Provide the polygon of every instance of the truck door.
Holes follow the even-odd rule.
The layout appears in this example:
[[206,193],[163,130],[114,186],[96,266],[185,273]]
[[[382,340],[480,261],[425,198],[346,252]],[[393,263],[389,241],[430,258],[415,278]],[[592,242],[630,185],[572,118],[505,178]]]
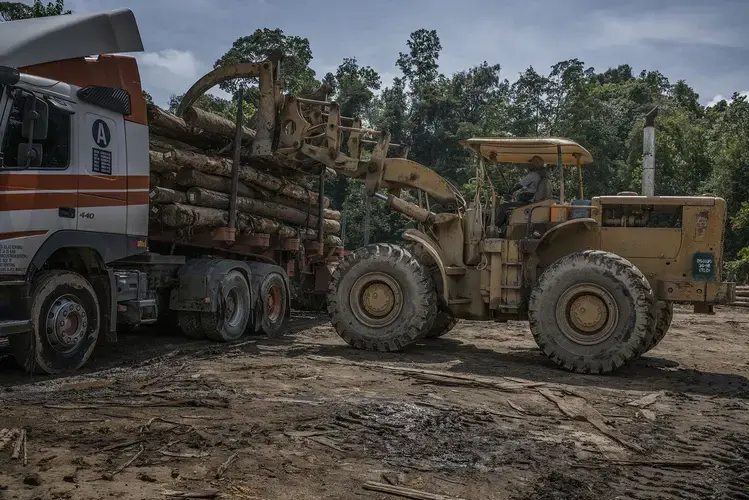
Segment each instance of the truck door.
[[125,234],[127,221],[127,199],[126,152],[123,131],[123,116],[100,108],[81,103],[79,105],[77,136],[79,148],[79,160],[77,226],[78,230],[104,233]]
[[24,274],[31,260],[45,240],[59,230],[72,230],[76,229],[77,183],[76,152],[73,129],[75,104],[46,98],[40,92],[36,98],[40,106],[45,101],[48,105],[49,120],[46,138],[33,141],[43,150],[40,164],[26,167],[27,160],[21,147],[30,140],[24,136],[23,118],[27,101],[34,98],[28,95],[20,95],[13,99],[5,92],[2,97],[3,109],[2,145],[0,163],[0,274]]

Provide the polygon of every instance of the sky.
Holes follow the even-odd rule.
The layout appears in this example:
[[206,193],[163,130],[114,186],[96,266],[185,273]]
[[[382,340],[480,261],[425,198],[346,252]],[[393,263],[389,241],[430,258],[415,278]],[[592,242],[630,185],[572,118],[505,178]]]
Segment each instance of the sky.
[[[749,0],[562,0],[381,0],[374,2],[352,0],[65,0],[66,7],[80,13],[129,7],[135,14],[146,51],[138,56],[143,88],[150,93],[158,105],[166,105],[170,95],[184,93],[196,79],[212,69],[213,62],[229,49],[234,40],[259,28],[279,28],[287,34],[308,38],[314,56],[311,65],[319,78],[336,68],[344,57],[356,57],[360,65],[370,66],[379,72],[386,86],[398,73],[395,63],[411,32],[423,28],[436,30],[443,48],[439,60],[440,70],[447,75],[486,62],[502,66],[502,77],[514,81],[519,73],[531,66],[541,73],[548,73],[551,64],[575,57],[600,71],[626,63],[638,73],[641,69],[659,70],[673,82],[683,79],[699,93],[702,104],[712,104],[737,92],[749,93]],[[217,87],[210,93],[224,95]]]

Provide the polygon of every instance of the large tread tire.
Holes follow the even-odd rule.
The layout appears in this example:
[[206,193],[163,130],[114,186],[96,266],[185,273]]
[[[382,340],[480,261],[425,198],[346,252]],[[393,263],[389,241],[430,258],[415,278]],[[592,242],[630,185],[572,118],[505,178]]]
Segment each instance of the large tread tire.
[[229,342],[239,339],[245,332],[252,316],[252,305],[249,285],[244,275],[239,270],[232,270],[223,277],[219,284],[219,294],[216,312],[201,312],[200,316],[203,332],[208,339],[220,342]]
[[448,312],[440,309],[438,312],[432,327],[423,338],[431,339],[438,338],[450,332],[455,327],[458,322],[458,320]]
[[[580,373],[610,373],[642,355],[653,338],[656,309],[654,294],[645,276],[632,264],[622,257],[603,251],[584,251],[565,256],[554,263],[544,271],[531,294],[529,305],[529,318],[531,331],[537,344],[552,361],[568,370]],[[563,331],[564,326],[560,326],[557,303],[572,286],[592,284],[606,291],[618,311],[618,319],[614,322],[610,334],[591,345],[575,341]]]
[[184,336],[193,340],[202,340],[206,338],[201,319],[201,313],[194,311],[179,311],[177,315],[179,326]]
[[[33,280],[30,293],[31,301],[30,315],[34,327],[32,332],[11,336],[9,341],[16,362],[28,372],[47,374],[51,375],[76,371],[86,363],[94,351],[98,340],[101,326],[101,312],[98,298],[92,286],[87,279],[78,273],[61,270],[40,272]],[[52,318],[55,329],[58,320],[67,322],[65,328],[80,326],[80,335],[72,335],[74,344],[67,347],[59,338],[48,322]]]
[[673,304],[668,301],[657,301],[656,306],[656,318],[655,329],[652,341],[649,344],[645,352],[648,352],[653,349],[662,341],[669,329],[673,318]]
[[[288,294],[284,278],[279,272],[270,272],[258,277],[260,280],[258,296],[258,313],[259,331],[264,334],[270,337],[277,337],[285,334],[288,330],[289,325],[287,312],[290,306],[290,298]],[[269,298],[273,305],[267,306]]]
[[[364,350],[390,352],[397,351],[421,338],[432,328],[437,312],[437,298],[434,283],[427,270],[404,248],[390,244],[373,244],[358,249],[346,256],[333,275],[327,297],[328,311],[333,325],[342,339],[355,348]],[[390,322],[382,326],[373,325],[362,322],[352,308],[353,291],[357,280],[370,273],[377,273],[394,281],[401,290],[401,307],[392,310],[397,311]]]

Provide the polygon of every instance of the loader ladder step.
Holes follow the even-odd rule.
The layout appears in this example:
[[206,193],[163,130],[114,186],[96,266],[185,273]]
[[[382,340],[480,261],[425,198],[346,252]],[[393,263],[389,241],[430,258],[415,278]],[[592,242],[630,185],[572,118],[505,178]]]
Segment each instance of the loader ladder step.
[[468,298],[457,298],[455,299],[449,299],[448,301],[448,305],[454,305],[467,304],[471,303],[472,299]]
[[462,276],[466,274],[466,269],[465,267],[457,266],[449,266],[445,268],[445,270],[446,274],[450,276]]

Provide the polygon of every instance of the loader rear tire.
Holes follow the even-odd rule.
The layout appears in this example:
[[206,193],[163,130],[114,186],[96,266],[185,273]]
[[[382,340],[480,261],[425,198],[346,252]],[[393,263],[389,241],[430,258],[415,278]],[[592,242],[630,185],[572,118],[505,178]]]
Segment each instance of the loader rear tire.
[[652,341],[649,344],[645,352],[647,352],[653,349],[662,341],[669,329],[673,318],[673,305],[671,302],[663,301],[657,301],[656,306],[656,318],[655,329]]
[[552,361],[570,371],[581,373],[610,373],[642,355],[653,338],[656,309],[654,294],[646,278],[635,266],[622,257],[604,251],[584,251],[565,256],[547,268],[532,291],[529,304],[530,327],[537,344]]
[[412,254],[402,247],[390,244],[373,244],[356,250],[347,256],[334,273],[327,296],[328,310],[333,325],[342,339],[355,348],[374,351],[397,351],[423,337],[432,328],[437,312],[437,297],[433,280]]
[[432,328],[428,331],[424,337],[428,339],[438,338],[450,332],[455,327],[458,322],[458,320],[447,311],[439,310],[433,324]]

